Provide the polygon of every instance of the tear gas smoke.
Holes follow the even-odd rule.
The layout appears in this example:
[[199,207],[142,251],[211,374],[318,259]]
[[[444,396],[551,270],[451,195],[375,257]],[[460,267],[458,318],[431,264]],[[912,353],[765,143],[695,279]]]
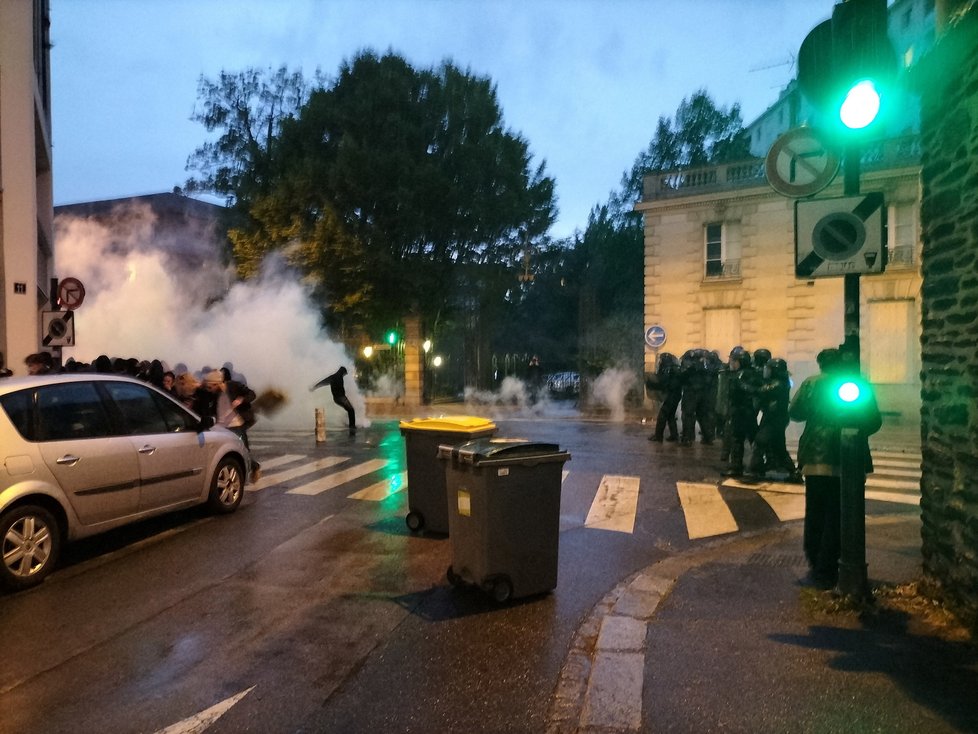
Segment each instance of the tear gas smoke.
[[616,422],[623,422],[625,418],[625,400],[628,392],[638,381],[637,376],[629,370],[618,368],[610,368],[601,373],[594,382],[592,390],[592,396],[595,402],[610,410],[612,420]]
[[307,388],[344,364],[351,373],[345,384],[361,425],[367,425],[363,400],[352,377],[353,361],[342,344],[328,340],[321,330],[317,311],[309,301],[296,275],[287,271],[280,262],[270,262],[257,280],[233,283],[229,273],[219,266],[218,246],[211,243],[209,257],[203,259],[186,252],[167,250],[149,207],[134,207],[109,227],[90,220],[60,216],[57,224],[56,271],[60,277],[78,277],[86,286],[86,300],[76,314],[76,346],[64,349],[63,358],[90,363],[100,354],[151,360],[157,357],[172,369],[181,363],[194,373],[227,365],[236,379],[243,379],[257,394],[273,388],[285,394],[287,402],[272,418],[260,418],[260,424],[299,428],[314,427],[314,407],[324,407],[329,425],[345,426],[346,412],[332,403],[329,389],[310,394]]

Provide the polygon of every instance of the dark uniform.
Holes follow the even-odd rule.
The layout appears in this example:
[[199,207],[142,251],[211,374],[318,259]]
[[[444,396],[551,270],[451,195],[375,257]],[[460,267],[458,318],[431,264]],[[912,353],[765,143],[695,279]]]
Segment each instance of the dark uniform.
[[679,437],[676,415],[677,409],[681,401],[683,393],[682,379],[678,360],[672,353],[663,353],[659,358],[659,363],[656,370],[653,389],[662,393],[662,400],[656,420],[654,432],[650,439],[657,442],[663,442],[666,427],[670,428],[668,441],[677,441]]
[[682,422],[681,445],[688,446],[695,440],[696,424],[699,423],[703,444],[712,444],[714,435],[712,402],[715,398],[715,390],[712,377],[706,363],[704,350],[688,350],[683,356],[680,364],[683,385],[682,408]]
[[800,482],[800,476],[786,447],[785,431],[789,422],[790,382],[786,363],[783,359],[775,358],[770,360],[765,367],[763,374],[764,379],[757,392],[756,404],[759,405],[761,417],[748,470],[749,475],[761,477],[769,470],[786,472],[788,481]]
[[756,413],[754,398],[757,391],[756,374],[750,367],[751,362],[749,352],[738,346],[731,351],[729,360],[727,430],[730,436],[728,466],[724,473],[728,476],[741,476],[744,471],[744,462],[745,442],[753,443],[757,432]]

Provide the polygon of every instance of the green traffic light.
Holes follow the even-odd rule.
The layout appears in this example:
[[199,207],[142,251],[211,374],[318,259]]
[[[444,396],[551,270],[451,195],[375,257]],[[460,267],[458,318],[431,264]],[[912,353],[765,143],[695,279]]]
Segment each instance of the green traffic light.
[[855,402],[859,399],[861,392],[859,387],[855,382],[847,381],[840,385],[837,391],[837,395],[843,402],[851,404]]
[[387,333],[387,340],[389,344],[393,346],[397,341],[397,337],[396,332],[392,331]]
[[867,79],[854,84],[849,90],[839,110],[839,117],[842,123],[849,129],[858,130],[868,126],[879,116],[881,101],[880,93],[873,81]]

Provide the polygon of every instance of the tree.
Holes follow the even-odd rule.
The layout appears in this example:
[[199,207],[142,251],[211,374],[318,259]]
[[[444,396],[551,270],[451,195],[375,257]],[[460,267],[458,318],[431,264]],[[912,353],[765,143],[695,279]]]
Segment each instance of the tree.
[[283,66],[274,72],[252,68],[236,73],[221,72],[216,82],[201,76],[198,81],[198,98],[200,105],[194,112],[191,119],[204,125],[207,132],[224,131],[216,140],[205,143],[189,157],[187,169],[200,172],[200,178],[190,178],[185,187],[188,192],[203,191],[225,196],[229,204],[246,203],[266,191],[274,166],[274,142],[284,121],[297,113],[307,96],[307,86],[301,72],[290,72]]
[[[216,110],[206,121],[227,128],[217,144],[199,150],[194,160],[206,163],[203,183],[232,192],[244,217],[232,235],[239,272],[248,277],[271,251],[282,251],[318,284],[327,302],[323,313],[328,323],[350,329],[393,323],[412,310],[431,320],[458,300],[452,298],[452,273],[458,265],[513,268],[525,245],[535,245],[555,219],[554,184],[541,164],[533,168],[527,141],[505,128],[492,82],[446,62],[436,68],[417,70],[399,55],[364,52],[342,65],[334,83],[315,87],[297,108],[292,103],[298,96],[275,97],[275,90],[299,90],[299,86],[259,83],[244,87],[234,77],[222,78],[225,85],[202,85],[206,110]],[[266,122],[264,138],[253,130],[256,117]],[[249,99],[262,103],[258,111],[241,111]]]
[[673,120],[660,116],[654,134],[646,150],[639,154],[630,170],[623,175],[621,192],[613,201],[616,209],[631,208],[631,204],[640,197],[644,175],[650,173],[738,160],[750,157],[748,136],[742,122],[739,103],[735,103],[730,107],[718,107],[703,88],[681,101]]
[[749,156],[749,141],[741,121],[739,104],[719,108],[704,90],[699,90],[679,104],[674,119],[660,117],[648,148],[639,154],[630,170],[623,174],[620,189],[610,194],[607,204],[593,208],[585,230],[575,243],[575,259],[581,275],[579,348],[583,370],[597,373],[609,366],[626,364],[641,372],[643,349],[641,339],[644,305],[644,237],[641,217],[633,211],[634,202],[641,196],[643,177],[649,173],[742,159]]

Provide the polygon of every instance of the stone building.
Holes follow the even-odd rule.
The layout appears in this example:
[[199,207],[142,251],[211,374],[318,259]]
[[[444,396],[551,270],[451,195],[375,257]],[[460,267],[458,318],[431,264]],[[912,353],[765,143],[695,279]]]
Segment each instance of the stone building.
[[51,129],[49,7],[48,0],[0,0],[0,351],[15,374],[25,374],[24,359],[41,348],[41,314],[48,302],[53,259],[53,199]]
[[916,74],[916,86],[921,92],[923,288],[922,293],[922,463],[921,499],[924,572],[942,587],[948,600],[974,624],[978,624],[978,62],[978,4],[963,1],[949,7],[939,41]]
[[[668,337],[662,349],[677,354],[698,346],[717,351],[725,358],[732,346],[741,345],[752,351],[763,346],[787,360],[796,384],[816,370],[815,357],[820,349],[843,343],[843,278],[798,279],[795,274],[795,201],[776,193],[767,183],[763,156],[781,133],[810,121],[814,112],[792,82],[773,105],[748,127],[754,160],[648,175],[636,210],[645,216],[645,326],[660,325]],[[920,240],[919,235],[920,173],[917,108],[908,94],[881,140],[863,149],[860,191],[884,193],[889,260],[885,273],[861,276],[861,365],[877,390],[881,406],[890,419],[915,424],[920,413]],[[914,59],[933,42],[934,6],[925,0],[901,0],[889,7],[890,36],[902,60]],[[817,195],[818,199],[843,196],[842,175]],[[658,353],[646,350],[645,369],[653,372]]]

